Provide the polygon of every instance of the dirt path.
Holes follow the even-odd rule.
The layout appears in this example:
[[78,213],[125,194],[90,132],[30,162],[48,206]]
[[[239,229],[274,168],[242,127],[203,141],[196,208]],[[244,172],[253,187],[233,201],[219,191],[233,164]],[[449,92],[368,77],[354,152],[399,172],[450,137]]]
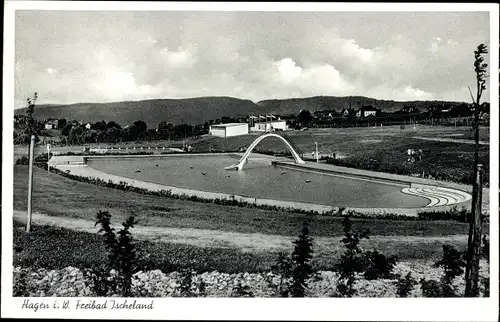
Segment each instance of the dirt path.
[[[131,230],[137,239],[148,240],[162,242],[188,244],[201,247],[218,247],[237,248],[243,251],[278,251],[291,249],[296,236],[269,235],[257,233],[239,233],[216,230],[143,226],[138,225]],[[370,236],[369,244],[378,244],[395,243],[404,244],[420,244],[424,247],[439,243],[467,243],[467,235],[451,235],[449,236],[423,237],[415,236]],[[39,213],[33,213],[33,224],[58,226],[64,228],[93,233],[97,233],[98,229],[94,221],[63,217],[57,217]],[[340,237],[316,237],[314,240],[317,253],[334,253],[341,248]],[[14,219],[25,222],[26,218],[26,211],[14,210]]]

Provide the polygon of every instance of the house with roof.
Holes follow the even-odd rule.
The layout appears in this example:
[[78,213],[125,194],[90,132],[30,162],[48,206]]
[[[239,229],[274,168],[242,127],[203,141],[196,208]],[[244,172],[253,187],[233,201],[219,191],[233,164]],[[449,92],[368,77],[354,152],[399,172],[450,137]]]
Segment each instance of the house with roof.
[[370,105],[368,105],[360,108],[356,113],[356,117],[361,118],[372,116],[376,116],[378,111],[377,110],[376,108]]
[[350,108],[346,109],[345,107],[341,112],[341,116],[344,117],[354,116],[356,112],[354,109]]
[[48,119],[45,123],[44,127],[46,128],[44,129],[57,129],[58,127],[58,120],[56,119]]

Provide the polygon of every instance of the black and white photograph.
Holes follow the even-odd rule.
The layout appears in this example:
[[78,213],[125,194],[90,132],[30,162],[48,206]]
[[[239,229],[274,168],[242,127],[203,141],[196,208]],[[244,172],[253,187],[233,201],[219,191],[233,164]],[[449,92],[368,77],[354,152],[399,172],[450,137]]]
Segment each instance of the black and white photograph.
[[5,4],[3,90],[2,211],[2,317],[63,318],[84,317],[170,319],[351,319],[490,321],[498,319],[498,88],[498,4],[434,4],[236,3],[11,1]]

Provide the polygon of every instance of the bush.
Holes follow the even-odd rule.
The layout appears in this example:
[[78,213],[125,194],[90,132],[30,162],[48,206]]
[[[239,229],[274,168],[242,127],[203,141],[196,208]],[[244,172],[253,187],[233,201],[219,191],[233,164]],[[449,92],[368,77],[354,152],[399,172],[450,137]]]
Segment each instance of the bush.
[[342,242],[346,248],[345,252],[341,255],[340,262],[335,267],[335,271],[339,273],[339,283],[337,286],[337,290],[338,294],[344,297],[351,297],[355,295],[354,285],[356,281],[356,274],[364,270],[364,265],[362,255],[362,250],[359,246],[360,240],[369,238],[369,231],[367,230],[360,233],[352,230],[352,223],[349,217],[345,217],[343,222],[344,236]]
[[490,256],[489,258],[490,250],[489,240],[486,235],[483,235],[483,240],[482,238],[483,244],[483,246],[481,252],[482,257],[486,259],[488,262],[489,264]]
[[16,161],[16,165],[29,165],[29,160],[27,156],[22,156],[22,157],[17,159]]
[[485,297],[489,297],[490,295],[490,278],[488,277],[481,277],[480,279],[482,287],[483,287],[483,296]]
[[443,254],[442,259],[436,262],[435,267],[444,267],[444,274],[441,280],[441,290],[442,296],[447,297],[457,297],[456,292],[452,283],[455,278],[463,274],[466,263],[464,259],[465,254],[456,250],[453,246],[449,245],[443,245]]
[[443,297],[442,295],[441,286],[439,282],[432,280],[421,279],[420,282],[421,287],[423,296],[426,297],[436,298],[439,297]]
[[276,273],[280,276],[280,280],[277,292],[281,297],[289,297],[289,282],[292,276],[292,268],[293,266],[291,257],[282,252],[279,253],[277,263],[271,267],[271,271]]
[[196,273],[195,271],[188,269],[183,269],[180,273],[180,286],[178,290],[178,297],[197,297],[204,296],[205,289],[205,285],[203,281],[200,281],[199,286],[194,282],[193,277],[195,277]]
[[14,274],[13,283],[13,296],[16,297],[29,297],[29,293],[27,290],[27,275],[26,271],[21,269],[19,273],[20,274]]
[[292,282],[290,286],[290,294],[294,297],[304,297],[307,286],[306,281],[310,278],[314,271],[309,263],[312,257],[313,250],[312,249],[312,238],[309,237],[309,221],[305,220],[303,224],[302,231],[297,240],[294,242],[295,246],[292,255],[292,262],[293,266],[292,271]]
[[376,250],[372,251],[369,251],[364,254],[364,262],[365,268],[364,275],[365,279],[369,280],[373,280],[381,278],[387,279],[392,277],[392,270],[396,264],[397,258],[392,256],[387,257]]
[[429,280],[421,279],[420,284],[421,284],[422,292],[424,297],[459,297],[453,284],[454,279],[464,273],[464,268],[466,264],[464,259],[465,253],[460,252],[450,245],[443,245],[443,254],[441,259],[434,264],[435,267],[443,267],[444,273],[440,281]]
[[408,297],[408,296],[411,292],[416,284],[418,284],[416,280],[411,276],[411,272],[410,272],[404,277],[406,278],[400,278],[396,281],[396,285],[397,289],[396,294],[400,297]]
[[463,208],[459,211],[455,205],[452,209],[443,211],[431,211],[419,212],[417,215],[419,219],[424,220],[455,220],[461,222],[469,222],[470,217],[471,213],[468,209]]
[[238,280],[237,284],[234,287],[232,291],[232,296],[235,297],[254,297],[254,295],[249,286],[247,285],[243,285],[241,280]]
[[111,226],[111,215],[106,211],[98,211],[96,224],[101,226],[99,231],[104,238],[103,242],[107,250],[107,264],[95,267],[87,271],[87,275],[93,280],[93,289],[97,294],[104,295],[110,292],[117,292],[125,297],[131,296],[132,276],[137,270],[136,255],[135,246],[132,241],[132,236],[129,230],[137,223],[132,215],[122,224],[123,228],[116,234]]

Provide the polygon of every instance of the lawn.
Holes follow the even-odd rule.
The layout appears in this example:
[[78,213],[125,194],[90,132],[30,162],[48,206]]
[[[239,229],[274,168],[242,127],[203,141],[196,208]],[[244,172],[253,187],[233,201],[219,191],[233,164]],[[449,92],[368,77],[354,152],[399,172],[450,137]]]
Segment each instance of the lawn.
[[[227,206],[150,196],[77,182],[53,173],[49,173],[39,168],[34,169],[33,211],[53,216],[61,216],[93,220],[98,210],[108,210],[116,220],[122,221],[133,213],[139,220],[141,225],[163,227],[190,228],[217,230],[232,232],[270,234],[286,236],[295,236],[299,230],[304,219],[309,215]],[[369,229],[372,235],[385,236],[442,236],[468,233],[468,224],[452,221],[411,221],[368,219],[353,219],[355,229]],[[333,237],[342,235],[342,218],[319,215],[309,216],[313,221],[311,229],[314,236]],[[28,166],[14,166],[14,209],[26,211]]]
[[[35,167],[33,205],[34,211],[50,215],[94,220],[98,210],[107,210],[112,214],[114,223],[122,222],[130,213],[136,215],[140,224],[145,226],[207,229],[235,233],[258,233],[265,238],[267,234],[293,237],[298,235],[302,223],[306,215],[217,205],[150,196],[107,188],[74,181]],[[229,273],[244,272],[259,272],[267,270],[276,262],[278,254],[283,248],[271,246],[262,251],[257,247],[249,251],[240,247],[235,247],[236,243],[214,247],[208,245],[153,241],[137,236],[137,244],[141,254],[141,270],[157,269],[172,271],[188,267],[200,272],[216,270]],[[362,243],[363,249],[376,249],[387,255],[395,255],[401,260],[435,260],[441,256],[443,244],[451,244],[461,250],[465,250],[468,224],[452,221],[413,221],[366,219],[352,219],[354,230],[370,230],[370,238]],[[69,266],[84,267],[103,262],[105,255],[101,237],[94,233],[70,230],[62,227],[34,225],[33,232],[28,234],[23,231],[24,223],[14,222],[14,266],[60,268]],[[314,215],[310,233],[315,240],[313,266],[323,271],[331,269],[344,249],[336,237],[342,236],[342,218]],[[27,166],[14,166],[14,209],[22,210],[26,208],[27,182]],[[294,246],[289,242],[286,252],[291,252]]]
[[[287,250],[256,251],[248,252],[232,247],[202,247],[178,243],[166,243],[135,239],[140,261],[139,271],[159,269],[165,272],[175,271],[186,268],[193,269],[199,273],[215,271],[228,273],[249,272],[260,272],[268,270],[276,263],[280,251],[284,251],[289,254],[294,249],[291,241]],[[60,269],[68,266],[82,268],[106,262],[106,251],[102,242],[103,238],[95,233],[83,232],[52,226],[33,225],[33,229],[31,233],[24,232],[24,224],[15,221],[13,244],[14,248],[13,261],[14,266],[37,268]],[[397,255],[399,260],[437,260],[442,254],[442,245],[451,244],[461,251],[465,250],[466,240],[457,242],[452,239],[437,240],[423,244],[417,243],[409,239],[401,238],[401,240],[381,242],[366,240],[361,244],[365,250],[376,249],[387,255]],[[344,249],[340,243],[335,245],[323,245],[313,248],[314,252],[312,264],[316,270],[331,270],[338,260]]]
[[[474,144],[447,142],[436,142],[421,140],[412,138],[418,136],[435,138],[439,137],[444,138],[465,139],[469,129],[464,127],[439,127],[423,126],[416,129],[409,127],[403,131],[397,126],[375,128],[371,127],[310,129],[306,131],[290,131],[286,133],[301,150],[305,155],[315,150],[315,141],[318,145],[318,150],[322,153],[335,153],[339,156],[348,157],[335,163],[340,165],[377,171],[411,175],[431,174],[434,178],[468,184],[472,182]],[[193,144],[196,150],[206,151],[210,146],[225,150],[233,150],[250,145],[258,135],[250,135],[226,138],[206,136]],[[256,147],[256,151],[288,152],[285,146],[278,138],[267,138]],[[489,145],[480,145],[480,162],[486,165],[484,182],[488,182],[489,150]],[[409,149],[423,149],[423,159],[414,163],[407,163],[407,150]],[[480,133],[483,139],[489,135],[489,128],[482,128]]]

